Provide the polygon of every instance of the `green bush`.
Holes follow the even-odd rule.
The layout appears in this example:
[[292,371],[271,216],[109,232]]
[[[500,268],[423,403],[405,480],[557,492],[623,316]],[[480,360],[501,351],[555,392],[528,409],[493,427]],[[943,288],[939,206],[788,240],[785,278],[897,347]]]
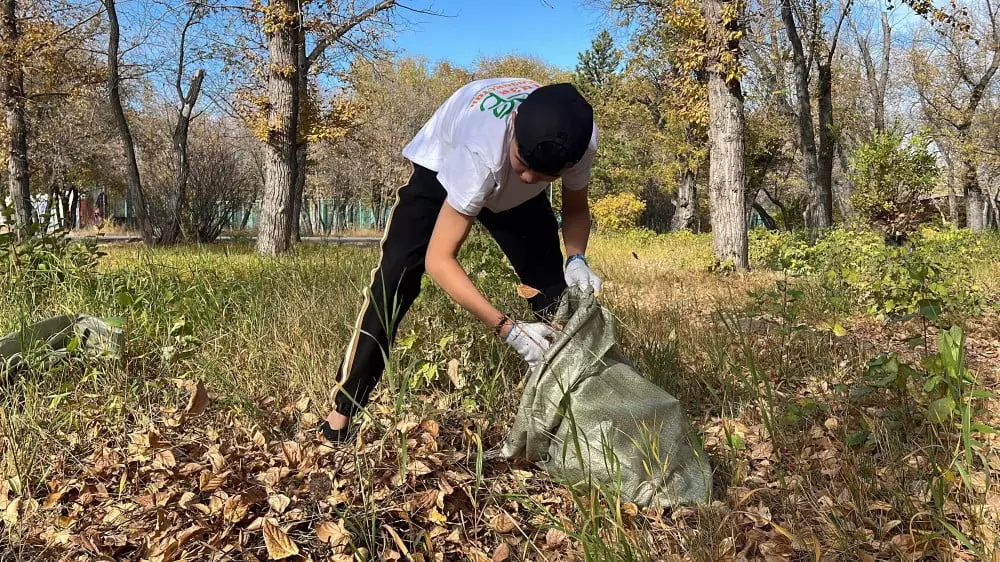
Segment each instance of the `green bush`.
[[852,157],[850,174],[856,188],[851,199],[855,212],[861,217],[869,221],[882,221],[891,220],[900,214],[909,214],[916,210],[920,197],[929,193],[933,189],[939,174],[935,159],[928,150],[928,139],[917,134],[907,139],[899,132],[877,133],[872,140],[855,151]]
[[992,247],[978,235],[956,231],[941,233],[925,229],[913,237],[910,243],[902,247],[888,246],[880,235],[872,230],[838,228],[828,232],[811,245],[802,233],[755,232],[751,240],[751,258],[759,265],[797,276],[809,276],[819,281],[831,306],[843,309],[861,309],[870,314],[896,316],[915,313],[930,305],[938,310],[975,314],[980,313],[983,302],[981,290],[970,273],[968,265],[970,259],[984,259]]

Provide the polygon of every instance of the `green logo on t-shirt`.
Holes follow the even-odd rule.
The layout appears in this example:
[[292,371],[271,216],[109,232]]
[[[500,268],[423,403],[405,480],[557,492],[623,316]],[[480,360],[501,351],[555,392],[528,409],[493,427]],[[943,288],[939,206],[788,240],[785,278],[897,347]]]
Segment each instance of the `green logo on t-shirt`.
[[480,105],[480,111],[491,111],[498,118],[504,118],[508,115],[522,102],[527,98],[528,93],[523,93],[514,95],[509,98],[504,98],[494,93],[490,92],[486,96]]

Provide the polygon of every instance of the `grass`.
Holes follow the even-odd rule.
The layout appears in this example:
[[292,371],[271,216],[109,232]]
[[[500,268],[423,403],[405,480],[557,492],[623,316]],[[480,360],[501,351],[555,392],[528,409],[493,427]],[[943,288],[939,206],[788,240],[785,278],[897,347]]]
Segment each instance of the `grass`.
[[[342,559],[507,559],[666,560],[789,559],[986,558],[997,553],[997,478],[989,470],[1000,468],[993,434],[927,421],[916,375],[903,389],[872,385],[868,362],[881,353],[893,353],[915,365],[938,352],[935,327],[914,322],[893,324],[850,312],[831,317],[825,294],[810,279],[789,279],[773,271],[722,277],[710,272],[710,241],[706,236],[678,235],[651,239],[596,237],[591,262],[607,281],[601,299],[619,317],[621,348],[640,370],[681,400],[713,460],[717,501],[705,508],[642,512],[600,493],[570,492],[530,466],[484,461],[483,452],[502,440],[516,408],[524,368],[516,356],[429,282],[400,329],[387,372],[364,419],[357,454],[337,455],[314,441],[314,426],[328,410],[332,385],[377,249],[300,244],[292,257],[263,261],[244,243],[149,251],[136,245],[111,246],[96,271],[65,276],[58,284],[5,277],[0,289],[0,335],[28,321],[68,311],[123,318],[129,344],[123,363],[80,358],[49,370],[34,369],[0,386],[0,516],[0,559],[31,560],[68,556],[155,557],[157,549],[231,546],[219,559],[268,558],[261,523],[270,518],[305,553]],[[463,257],[477,283],[507,311],[526,315],[513,278],[489,242],[477,237]],[[993,388],[999,364],[995,311],[967,323],[967,364],[978,389]],[[969,265],[986,291],[996,296],[997,264],[986,260]],[[995,401],[979,397],[968,402],[976,421],[997,426]],[[206,414],[183,416],[197,382],[207,388],[210,403]],[[162,502],[153,526],[137,506],[140,499]],[[325,522],[344,528],[325,544],[316,529]],[[200,475],[228,474],[217,490]],[[968,441],[976,441],[974,459],[964,455]],[[906,344],[916,334],[924,339],[913,350]],[[143,548],[125,537],[144,536]]]

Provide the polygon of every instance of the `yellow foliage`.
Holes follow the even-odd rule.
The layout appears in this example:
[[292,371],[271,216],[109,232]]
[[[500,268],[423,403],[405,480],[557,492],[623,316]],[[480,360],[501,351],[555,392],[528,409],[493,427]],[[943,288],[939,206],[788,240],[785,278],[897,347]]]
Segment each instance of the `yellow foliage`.
[[646,203],[640,199],[635,194],[626,192],[607,196],[595,202],[591,209],[592,215],[598,226],[599,230],[606,232],[623,232],[637,227],[640,219],[646,207]]
[[339,140],[345,137],[357,123],[360,106],[352,100],[341,97],[325,103],[317,102],[318,92],[313,92],[303,98],[300,126],[300,131],[308,142],[331,142]]

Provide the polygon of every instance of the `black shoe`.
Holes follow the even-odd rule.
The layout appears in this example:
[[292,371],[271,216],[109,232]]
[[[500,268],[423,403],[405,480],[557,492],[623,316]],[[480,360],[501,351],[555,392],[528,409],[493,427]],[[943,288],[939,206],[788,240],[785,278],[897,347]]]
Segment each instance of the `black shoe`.
[[339,429],[334,429],[330,426],[328,421],[324,420],[319,427],[322,436],[328,441],[334,444],[344,444],[352,441],[356,435],[356,428],[353,424],[349,424],[343,428]]

